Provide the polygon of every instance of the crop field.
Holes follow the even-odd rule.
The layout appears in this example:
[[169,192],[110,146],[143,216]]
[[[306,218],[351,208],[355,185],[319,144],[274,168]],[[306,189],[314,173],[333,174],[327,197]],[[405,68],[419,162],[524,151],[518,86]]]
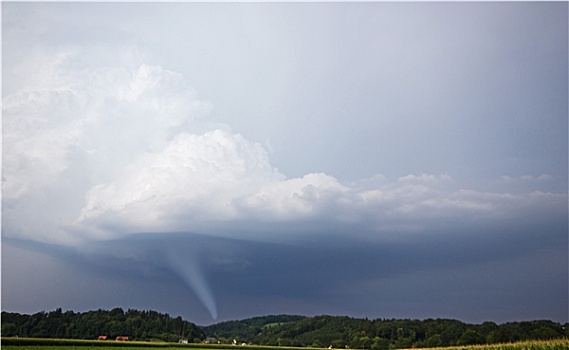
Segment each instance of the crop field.
[[[111,340],[105,341],[91,340],[69,339],[37,338],[1,338],[1,349],[16,350],[14,349],[23,350],[31,349],[44,350],[53,350],[57,349],[64,350],[87,348],[87,347],[101,349],[120,349],[139,350],[143,349],[147,350],[152,349],[169,349],[208,350],[219,350],[230,349],[232,345],[223,345],[183,344],[160,342],[126,341],[117,341]],[[258,346],[258,350],[268,350],[267,347]],[[250,347],[239,346],[243,350]]]
[[425,348],[425,350],[569,350],[569,339],[555,339],[557,340],[535,341],[530,341],[502,344],[475,345],[463,346],[442,347],[438,348]]
[[[8,338],[2,338],[2,350],[75,350],[82,347],[96,347],[102,350],[127,349],[130,350],[145,350],[149,348],[155,348],[167,350],[194,349],[192,350],[217,350],[237,348],[244,350],[290,350],[309,349],[314,350],[315,348],[273,347],[265,346],[238,346],[222,345],[184,344],[149,342],[135,342],[131,341],[127,342],[83,340],[61,339]],[[559,340],[537,341],[531,341],[503,344],[460,346],[433,348],[423,348],[426,350],[569,350],[569,339],[557,339]]]
[[[1,340],[1,350],[68,350],[86,348],[95,348],[103,350],[114,350],[118,349],[139,350],[159,349],[172,350],[178,350],[182,349],[193,350],[297,350],[300,348],[267,346],[235,346],[228,344],[184,344],[161,342],[123,341],[106,340],[106,341],[91,340],[69,339],[37,338],[11,338],[3,337]],[[303,349],[310,350],[310,348],[301,348]]]

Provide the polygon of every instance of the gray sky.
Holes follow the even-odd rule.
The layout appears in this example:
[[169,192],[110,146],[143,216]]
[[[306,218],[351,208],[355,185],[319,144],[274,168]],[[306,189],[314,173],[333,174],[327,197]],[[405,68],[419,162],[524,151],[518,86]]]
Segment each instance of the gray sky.
[[426,3],[3,3],[2,310],[32,312],[60,307],[81,310],[116,307],[163,310],[201,324],[274,313],[337,314],[364,317],[450,317],[472,322],[544,319],[568,322],[568,136],[568,3]]

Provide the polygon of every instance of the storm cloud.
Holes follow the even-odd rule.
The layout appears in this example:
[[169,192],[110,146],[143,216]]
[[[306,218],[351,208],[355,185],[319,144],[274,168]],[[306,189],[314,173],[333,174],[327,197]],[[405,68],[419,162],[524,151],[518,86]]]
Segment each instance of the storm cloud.
[[[33,253],[47,254],[73,267],[58,273],[66,273],[65,288],[27,290],[31,300],[54,299],[70,308],[86,308],[85,303],[65,298],[80,293],[83,299],[106,299],[107,305],[160,308],[203,323],[211,323],[220,309],[222,319],[272,313],[331,314],[350,314],[356,316],[377,315],[383,317],[415,317],[450,316],[476,322],[492,319],[498,321],[544,317],[563,319],[567,305],[564,291],[567,281],[565,270],[567,238],[564,221],[534,227],[506,225],[469,227],[457,226],[452,230],[429,232],[424,236],[405,241],[371,241],[346,235],[346,228],[316,233],[296,233],[302,238],[280,243],[185,233],[138,234],[117,239],[72,247],[53,246],[44,243],[32,245],[27,241],[4,240],[5,246]],[[5,297],[17,299],[26,283],[9,277],[12,282],[4,286]],[[179,291],[174,298],[175,305],[168,305],[168,298],[160,295],[163,289]],[[85,276],[94,277],[89,289],[79,283]],[[18,260],[8,253],[4,261],[14,265]],[[19,268],[24,271],[32,262],[26,262]],[[120,291],[109,295],[109,287]],[[25,304],[16,305],[21,308],[30,307]],[[42,270],[41,265],[30,270]],[[150,295],[153,299],[142,303]]]
[[[8,3],[3,6],[3,42],[2,309],[29,312],[63,306],[79,310],[115,306],[160,309],[202,323],[269,313],[342,314],[365,317],[451,317],[472,321],[546,318],[567,321],[567,3],[471,4],[184,4],[76,4]],[[95,14],[110,13],[101,23]]]

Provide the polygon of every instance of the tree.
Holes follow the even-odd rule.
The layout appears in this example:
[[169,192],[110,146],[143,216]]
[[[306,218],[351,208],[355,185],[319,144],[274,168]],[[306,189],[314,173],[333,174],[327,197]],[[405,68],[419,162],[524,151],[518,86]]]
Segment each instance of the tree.
[[389,339],[377,337],[374,337],[371,347],[372,350],[388,350],[390,346],[390,342]]
[[1,333],[3,337],[10,337],[18,335],[17,333],[18,329],[16,325],[13,323],[2,323],[1,329]]
[[363,336],[359,338],[357,344],[352,345],[352,347],[364,349],[370,349],[372,345],[372,339],[371,339],[367,336]]
[[407,348],[411,348],[413,344],[413,341],[414,339],[410,337],[401,337],[397,339],[394,345],[395,348],[400,349]]
[[441,347],[443,344],[440,334],[434,334],[427,339],[424,344],[427,347]]
[[540,339],[544,340],[553,339],[559,337],[559,334],[554,330],[549,327],[545,326],[544,326],[537,329],[532,332],[532,338],[535,339]]
[[480,344],[484,343],[485,340],[483,336],[479,333],[471,329],[464,331],[458,342],[459,345],[471,345]]
[[478,328],[477,331],[482,335],[485,337],[488,336],[489,333],[496,330],[498,327],[498,325],[496,323],[487,321],[485,322],[483,322],[480,326],[476,327]]

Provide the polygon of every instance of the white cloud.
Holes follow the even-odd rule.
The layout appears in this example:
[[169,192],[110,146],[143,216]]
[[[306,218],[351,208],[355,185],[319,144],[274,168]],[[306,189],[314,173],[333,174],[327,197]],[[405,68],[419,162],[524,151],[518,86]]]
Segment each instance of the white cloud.
[[[122,233],[157,231],[202,230],[212,222],[230,227],[239,222],[323,221],[354,224],[369,223],[374,230],[412,228],[419,229],[439,220],[461,221],[492,220],[520,216],[545,207],[555,210],[566,208],[567,195],[546,193],[516,194],[485,193],[460,188],[449,175],[411,174],[391,182],[380,173],[360,182],[343,184],[329,174],[312,173],[296,178],[288,178],[271,164],[268,152],[262,145],[230,131],[229,127],[205,118],[212,107],[208,102],[199,100],[182,75],[155,65],[140,64],[132,66],[103,67],[82,66],[75,61],[79,54],[67,52],[30,60],[37,63],[27,70],[17,69],[25,84],[4,98],[4,169],[3,186],[6,209],[5,233],[41,240],[70,241],[91,237],[106,238]],[[529,180],[545,181],[551,177],[543,175]]]
[[95,222],[109,216],[130,226],[147,230],[176,229],[176,220],[184,222],[194,220],[201,221],[238,219],[240,214],[233,202],[242,197],[255,192],[266,183],[279,181],[284,178],[276,169],[271,168],[265,151],[260,145],[249,142],[239,135],[234,135],[218,129],[200,135],[185,133],[180,133],[160,152],[142,154],[137,160],[123,168],[113,182],[97,185],[88,192],[86,205],[83,209],[79,222]]
[[294,178],[276,182],[270,182],[263,186],[255,193],[253,193],[243,200],[241,204],[243,208],[249,210],[258,220],[280,220],[304,218],[318,216],[325,210],[324,206],[334,206],[334,202],[345,196],[348,192],[349,188],[341,184],[334,178],[328,175],[321,173],[308,174],[301,178]]

